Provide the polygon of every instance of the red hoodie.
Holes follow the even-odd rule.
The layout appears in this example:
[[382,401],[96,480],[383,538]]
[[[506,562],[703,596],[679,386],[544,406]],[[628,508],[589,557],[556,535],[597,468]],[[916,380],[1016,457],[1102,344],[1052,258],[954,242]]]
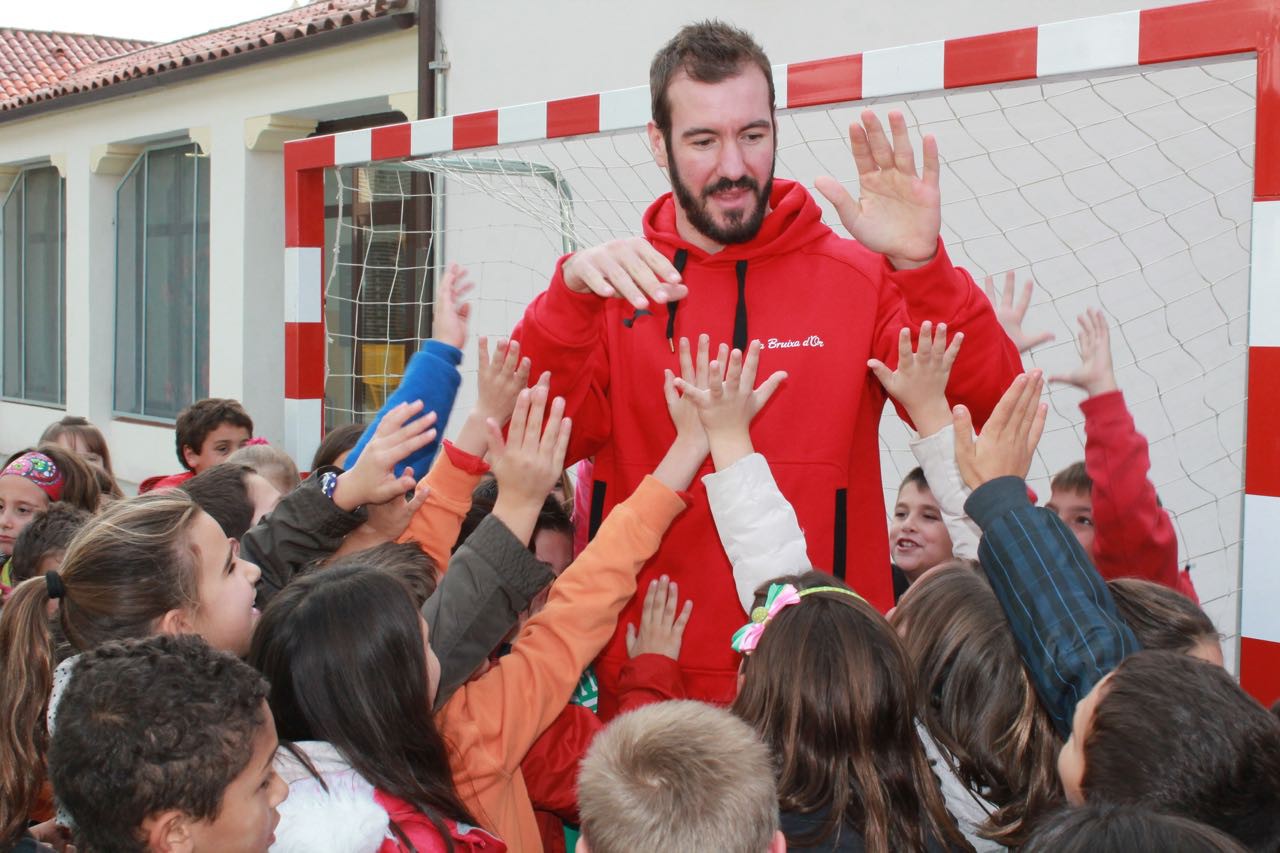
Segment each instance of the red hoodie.
[[[967,337],[948,389],[983,421],[1021,367],[1017,350],[1000,327],[988,300],[966,272],[953,267],[940,241],[936,258],[920,270],[895,271],[882,256],[837,235],[821,222],[821,210],[801,184],[776,179],[769,211],[755,239],[709,255],[678,236],[671,193],[656,199],[644,216],[644,236],[681,269],[690,294],[679,303],[638,311],[624,301],[570,292],[558,265],[549,288],[532,302],[514,333],[537,371],[552,370],[552,392],[564,396],[574,422],[568,462],[595,454],[592,525],[631,492],[664,455],[675,436],[662,393],[664,367],[679,371],[672,340],[707,333],[715,344],[762,340],[761,376],[785,369],[790,377],[752,426],[752,437],[800,519],[813,563],[845,579],[882,611],[893,604],[879,455],[878,424],[887,395],[865,366],[869,356],[896,365],[898,332],[925,320],[942,321]],[[673,523],[660,549],[641,574],[639,586],[665,572],[696,605],[684,639],[681,661],[689,696],[727,704],[736,692],[737,657],[728,640],[744,620],[727,559],[718,540],[701,482],[694,480],[691,509]],[[602,718],[615,714],[618,673],[627,660],[624,631],[619,627],[597,663]],[[623,612],[618,626],[641,620],[642,595]],[[778,566],[779,575],[796,567]]]

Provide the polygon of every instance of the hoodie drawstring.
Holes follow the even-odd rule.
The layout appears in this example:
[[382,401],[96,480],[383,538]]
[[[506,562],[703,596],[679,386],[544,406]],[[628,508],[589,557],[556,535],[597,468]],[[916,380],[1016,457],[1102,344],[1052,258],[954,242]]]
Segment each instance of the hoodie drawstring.
[[[679,301],[668,301],[667,306],[667,315],[666,335],[671,352],[675,353],[674,341],[675,321],[679,306]],[[673,265],[678,273],[683,274],[687,262],[688,254],[687,249],[678,249],[673,258]]]
[[736,262],[736,272],[738,288],[738,293],[735,314],[733,338],[733,347],[745,354],[748,340],[747,315],[747,309],[745,299],[745,286],[748,261],[744,259]]

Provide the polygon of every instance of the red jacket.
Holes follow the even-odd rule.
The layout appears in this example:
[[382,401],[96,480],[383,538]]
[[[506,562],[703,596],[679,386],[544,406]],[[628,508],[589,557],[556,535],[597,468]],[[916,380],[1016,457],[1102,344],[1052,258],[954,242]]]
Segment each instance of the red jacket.
[[[806,534],[812,563],[845,578],[882,611],[893,604],[879,455],[878,424],[887,395],[865,366],[870,356],[895,365],[899,329],[932,319],[966,333],[966,342],[951,377],[951,392],[983,421],[1021,366],[1018,353],[999,325],[988,300],[966,272],[953,267],[940,241],[937,257],[922,269],[895,272],[882,256],[837,235],[821,222],[821,210],[801,184],[777,179],[770,201],[772,209],[754,240],[708,255],[676,234],[674,202],[669,192],[654,202],[644,216],[645,237],[682,270],[690,294],[679,303],[639,312],[627,303],[569,291],[558,266],[548,290],[534,299],[514,333],[537,371],[552,370],[552,391],[564,397],[574,422],[568,462],[595,454],[593,523],[635,488],[666,452],[674,436],[662,393],[663,368],[679,369],[671,338],[709,333],[714,343],[733,341],[736,324],[764,344],[760,376],[786,369],[790,378],[751,427],[756,448],[768,458],[782,492],[793,505]],[[697,605],[683,644],[682,667],[690,697],[726,703],[735,695],[737,660],[728,640],[745,619],[700,483],[694,480],[692,509],[673,524],[659,551],[640,576],[640,585],[666,572]],[[615,715],[618,672],[626,660],[624,629],[618,629],[597,663],[603,718]],[[632,601],[617,623],[640,622],[642,596]]]
[[[534,806],[545,853],[565,853],[564,823],[578,825],[577,780],[580,763],[596,735],[605,725],[594,712],[581,705],[569,704],[524,756],[521,766],[530,800]],[[661,654],[642,654],[626,663],[621,672],[620,712],[627,712],[651,703],[686,698],[677,662]]]
[[177,474],[165,475],[157,475],[144,479],[139,485],[138,494],[145,494],[152,491],[162,491],[178,487],[195,476],[193,471],[185,471]]
[[1086,472],[1093,482],[1091,498],[1094,524],[1093,559],[1098,572],[1107,580],[1122,577],[1143,578],[1177,590],[1198,604],[1198,598],[1188,572],[1179,572],[1176,534],[1168,513],[1159,505],[1155,488],[1147,477],[1150,467],[1148,442],[1138,431],[1119,390],[1086,398],[1081,404],[1086,435],[1085,454]]

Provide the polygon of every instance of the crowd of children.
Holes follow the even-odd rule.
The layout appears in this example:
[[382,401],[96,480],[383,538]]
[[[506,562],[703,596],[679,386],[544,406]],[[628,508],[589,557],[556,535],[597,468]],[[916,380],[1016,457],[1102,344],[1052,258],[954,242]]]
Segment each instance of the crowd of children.
[[[1081,317],[1079,370],[1057,378],[1085,389],[1086,458],[1055,476],[1046,508],[1034,506],[1024,480],[1046,416],[1039,370],[1017,377],[977,437],[968,410],[950,407],[944,391],[963,338],[940,324],[902,332],[897,362],[868,367],[915,425],[918,467],[904,479],[890,522],[896,607],[886,616],[810,559],[803,529],[751,437],[751,422],[788,377],[780,372],[758,381],[761,344],[713,350],[709,337],[678,341],[678,369],[661,378],[675,437],[663,458],[575,550],[576,502],[562,484],[572,422],[516,341],[479,342],[479,399],[451,442],[439,438],[457,390],[468,319],[465,276],[451,269],[436,312],[434,336],[371,425],[331,430],[302,478],[289,455],[252,438],[253,421],[235,400],[199,400],[177,419],[177,455],[186,472],[148,481],[139,497],[123,497],[103,435],[83,418],[63,418],[0,471],[0,554],[5,558],[0,633],[0,849],[107,851],[524,851],[573,849],[592,851],[1280,850],[1280,723],[1223,671],[1219,637],[1178,564],[1174,529],[1147,477],[1147,450],[1115,382],[1105,320],[1094,310]],[[637,576],[692,499],[708,501],[746,625],[721,641],[741,657],[736,698],[727,709],[687,699],[679,665],[684,627],[699,611],[664,577],[637,590]],[[643,599],[639,624],[628,624],[616,720],[595,714],[592,667],[634,596]]]

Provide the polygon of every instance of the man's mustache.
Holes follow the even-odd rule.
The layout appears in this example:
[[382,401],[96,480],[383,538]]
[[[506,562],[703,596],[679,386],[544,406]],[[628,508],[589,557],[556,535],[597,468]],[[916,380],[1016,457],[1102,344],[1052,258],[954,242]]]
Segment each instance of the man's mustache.
[[740,189],[749,190],[758,194],[760,185],[750,176],[744,176],[736,180],[722,179],[703,190],[702,195],[703,200],[715,193]]

